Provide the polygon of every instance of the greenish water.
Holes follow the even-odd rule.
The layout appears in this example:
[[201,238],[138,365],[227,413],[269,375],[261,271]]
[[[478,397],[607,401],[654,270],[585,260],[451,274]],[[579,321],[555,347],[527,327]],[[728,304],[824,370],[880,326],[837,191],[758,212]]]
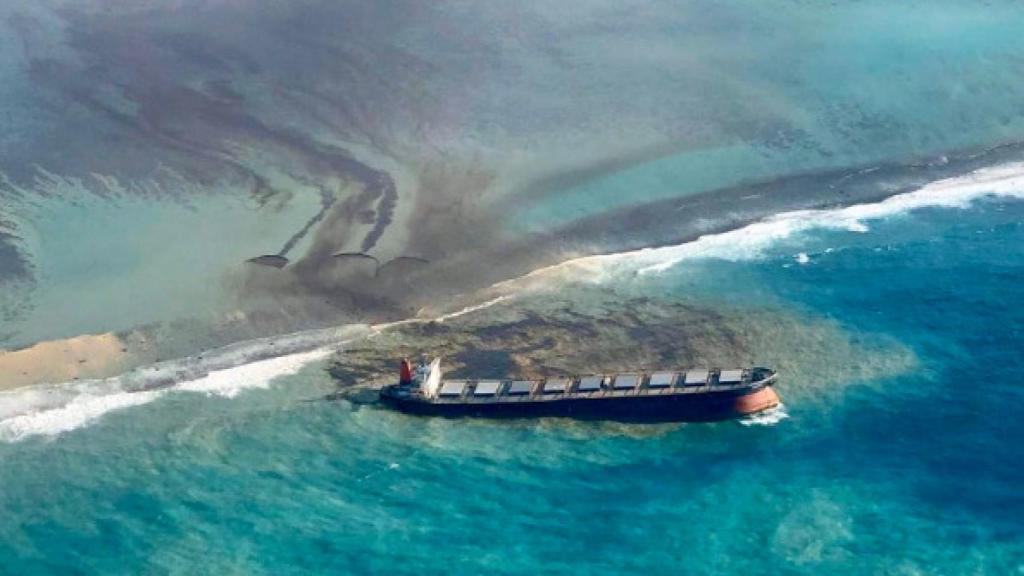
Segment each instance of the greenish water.
[[[992,199],[968,209],[926,209],[869,222],[870,232],[811,229],[742,258],[684,260],[662,273],[641,275],[619,288],[657,298],[695,298],[752,311],[780,306],[811,318],[825,316],[865,347],[883,337],[890,343],[862,356],[816,359],[777,346],[762,353],[785,370],[779,389],[785,412],[746,423],[640,426],[548,420],[512,422],[424,419],[323,398],[335,388],[318,361],[271,381],[267,389],[246,389],[281,367],[229,377],[201,392],[171,391],[140,406],[112,412],[86,426],[57,436],[34,435],[0,445],[3,521],[0,548],[6,573],[127,572],[178,573],[419,573],[436,570],[460,573],[600,572],[604,573],[1009,574],[1024,569],[1018,463],[1024,429],[1014,415],[1024,408],[1017,349],[1024,319],[1012,302],[1024,270],[1024,207],[1019,200]],[[914,362],[886,362],[896,344],[911,349]],[[873,372],[861,364],[880,362]]]
[[[0,574],[600,573],[615,574],[1024,574],[1024,500],[1021,495],[1024,316],[1018,303],[1024,271],[1024,169],[1014,162],[1023,133],[1024,9],[1011,1],[702,2],[310,2],[254,6],[247,3],[142,1],[112,9],[106,2],[8,2],[0,11],[0,347],[114,330],[133,331],[153,345],[139,361],[165,360],[106,380],[82,380],[0,392]],[[712,363],[741,360],[778,367],[784,408],[739,422],[645,426],[548,420],[500,422],[414,418],[343,399],[325,369],[339,349],[401,347],[397,329],[348,323],[415,315],[421,294],[478,340],[520,329],[523,347],[544,348],[553,363],[589,342],[580,334],[570,348],[532,328],[572,316],[581,333],[614,332],[623,351],[692,346]],[[710,229],[718,232],[681,245],[576,260],[493,289],[498,304],[462,310],[459,295],[583,247],[608,252],[689,238]],[[392,283],[344,268],[331,254],[365,247],[383,260],[402,254],[426,257],[431,264]],[[646,319],[688,307],[701,311],[709,326],[692,332],[637,329]],[[244,260],[279,250],[297,240],[284,270],[251,267]],[[710,336],[734,336],[734,348]]]
[[16,346],[75,335],[131,329],[146,324],[192,318],[222,318],[238,310],[241,305],[230,289],[245,272],[245,260],[259,254],[276,253],[292,232],[319,210],[319,198],[314,194],[297,197],[287,208],[270,214],[257,210],[253,202],[223,194],[184,200],[138,198],[128,194],[105,200],[79,190],[66,188],[57,196],[20,208],[19,219],[32,224],[25,235],[32,252],[45,255],[36,264],[33,289],[6,293],[4,298],[30,305],[15,322],[6,322],[4,328],[15,335],[7,345]]
[[[557,252],[559,230],[596,214],[614,219],[619,210],[746,183],[809,173],[925,161],[1021,140],[1021,10],[1014,2],[838,2],[820,5],[785,0],[715,4],[697,1],[666,3],[523,2],[516,5],[400,2],[393,4],[315,1],[260,10],[228,2],[169,4],[149,0],[119,12],[99,3],[8,2],[0,10],[7,34],[0,35],[0,109],[6,130],[0,136],[1,344],[8,349],[44,340],[183,321],[170,341],[204,331],[204,341],[222,345],[239,337],[297,330],[423,306],[404,291],[331,277],[324,254],[361,249],[373,228],[375,256],[420,255],[437,263],[419,282],[446,294],[476,282],[463,270],[507,264],[509,276],[525,272],[524,257],[501,251],[518,242]],[[320,194],[336,194],[338,203],[289,255],[295,265],[270,279],[239,264],[249,258],[277,251],[318,212]],[[397,181],[395,199],[357,199],[366,173]],[[719,221],[739,205],[681,214],[682,224]],[[602,243],[602,230],[594,227],[571,244],[615,251],[621,240]],[[631,247],[648,240],[648,218],[635,221]],[[809,190],[818,206],[845,200]],[[248,332],[223,326],[251,322]]]

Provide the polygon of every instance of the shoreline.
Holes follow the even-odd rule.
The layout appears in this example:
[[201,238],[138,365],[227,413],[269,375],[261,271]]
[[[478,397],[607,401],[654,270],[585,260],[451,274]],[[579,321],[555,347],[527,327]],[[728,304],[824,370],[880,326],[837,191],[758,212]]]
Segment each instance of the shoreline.
[[74,381],[83,378],[100,378],[112,376],[124,369],[128,360],[124,342],[115,334],[109,333],[77,336],[65,339],[45,341],[15,350],[0,350],[0,391],[50,383]]
[[[998,172],[1000,168],[1020,168],[1019,164],[1003,162],[975,167],[982,158],[990,161],[991,151],[1004,155],[1019,155],[1024,145],[1014,144],[992,148],[990,152],[970,155],[959,161],[948,161],[940,165],[943,176],[956,172],[959,176],[939,178],[929,171],[926,185],[919,185],[923,175],[913,175],[912,181],[894,191],[869,195],[866,203],[862,195],[838,208],[799,208],[795,210],[778,210],[767,215],[739,220],[739,225],[722,224],[702,233],[692,232],[681,241],[667,244],[646,244],[639,248],[626,248],[613,252],[588,254],[563,259],[461,294],[448,294],[445,303],[454,304],[455,314],[465,313],[496,299],[509,298],[517,292],[549,281],[547,275],[639,258],[651,261],[637,270],[643,272],[656,271],[686,257],[686,247],[702,241],[740,232],[800,210],[822,214],[826,216],[859,207],[880,206],[891,199],[908,194],[907,187],[926,193],[931,186],[972,186],[981,172]],[[159,343],[148,341],[144,335],[127,333],[74,336],[70,338],[40,342],[21,349],[0,352],[0,392],[43,384],[68,383],[82,379],[99,379],[116,377],[158,361]],[[285,342],[312,334],[339,329],[332,327],[289,332],[266,337],[224,343],[169,362],[183,362],[221,350],[275,341]],[[408,323],[426,323],[453,313],[449,309],[428,306],[420,309],[414,316],[402,318],[381,317],[373,324],[354,322],[341,325],[342,329],[353,326],[384,327]],[[844,178],[846,182],[856,185],[856,178],[878,174],[882,169],[860,169]],[[719,205],[731,203],[739,190],[720,198],[702,194],[703,201]],[[917,205],[892,207],[892,213],[914,209]],[[288,347],[284,346],[273,358],[287,354]],[[656,260],[676,258],[667,265]],[[812,198],[801,201],[800,205],[813,204]],[[804,227],[814,228],[822,224],[811,222]],[[786,237],[794,231],[782,230],[781,234]],[[694,201],[694,197],[689,197],[678,201]],[[758,187],[769,188],[771,184],[763,183]],[[885,217],[886,213],[865,217]],[[930,205],[926,197],[922,205]],[[818,205],[826,204],[819,199]]]

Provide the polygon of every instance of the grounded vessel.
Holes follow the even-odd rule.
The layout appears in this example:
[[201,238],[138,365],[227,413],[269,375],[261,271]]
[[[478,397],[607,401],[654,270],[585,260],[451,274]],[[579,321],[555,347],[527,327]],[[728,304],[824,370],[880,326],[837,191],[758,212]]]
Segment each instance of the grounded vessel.
[[775,370],[759,367],[744,369],[696,369],[672,371],[601,374],[532,380],[478,379],[442,380],[440,358],[430,363],[422,362],[414,372],[406,359],[401,363],[400,383],[384,387],[379,394],[383,403],[404,412],[434,416],[519,417],[556,416],[582,419],[639,422],[692,421],[719,420],[752,414],[778,406],[779,398],[772,388],[777,376]]

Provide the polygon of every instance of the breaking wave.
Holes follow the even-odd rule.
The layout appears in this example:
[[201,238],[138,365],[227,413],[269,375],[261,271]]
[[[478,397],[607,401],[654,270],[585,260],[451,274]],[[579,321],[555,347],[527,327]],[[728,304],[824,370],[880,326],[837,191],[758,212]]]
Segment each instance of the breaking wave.
[[867,222],[899,215],[923,208],[966,208],[978,200],[988,197],[1024,199],[1024,163],[1011,163],[977,170],[965,175],[936,181],[914,191],[891,196],[879,202],[855,204],[840,208],[790,211],[781,213],[730,231],[700,236],[695,240],[681,244],[616,253],[580,257],[534,271],[521,277],[496,284],[493,289],[512,292],[526,289],[548,287],[553,279],[584,279],[600,282],[623,272],[645,274],[662,272],[684,261],[709,258],[733,261],[753,260],[762,257],[767,249],[779,242],[813,230],[845,230],[862,233],[870,231]]
[[743,417],[738,421],[745,426],[773,426],[790,417],[788,413],[785,409],[785,405],[781,403],[777,406],[761,412]]
[[295,373],[307,364],[328,357],[339,345],[376,332],[373,326],[353,325],[341,328],[303,332],[277,338],[260,339],[231,345],[199,355],[143,367],[113,378],[21,388],[0,393],[0,441],[13,442],[33,436],[53,436],[85,426],[111,411],[146,404],[168,393],[191,392],[232,398],[245,389],[265,388],[277,377]]
[[[38,435],[53,436],[87,425],[112,411],[146,404],[170,392],[197,392],[232,398],[245,389],[266,388],[274,378],[295,373],[311,362],[327,357],[331,352],[331,348],[321,348],[312,351],[271,358],[216,371],[194,380],[187,380],[165,388],[132,391],[119,386],[118,378],[92,383],[87,382],[65,390],[55,387],[45,391],[31,391],[37,400],[44,400],[35,404],[35,409],[8,417],[0,421],[0,441],[11,442]],[[60,403],[65,398],[71,398],[65,403]]]
[[148,403],[162,395],[164,391],[125,392],[107,392],[103,386],[91,387],[86,384],[75,391],[55,390],[48,391],[52,406],[40,406],[36,403],[36,409],[6,417],[0,423],[0,441],[12,442],[38,435],[55,435],[87,425],[101,416],[112,411]]
[[[867,233],[868,222],[923,208],[965,208],[983,197],[1024,198],[1024,162],[982,169],[963,176],[936,181],[913,192],[895,195],[876,203],[857,204],[835,209],[788,211],[728,232],[701,236],[696,240],[678,245],[572,259],[490,287],[483,302],[431,318],[417,318],[373,326],[356,325],[243,342],[200,355],[141,368],[115,378],[24,388],[0,393],[0,441],[13,442],[36,435],[53,436],[85,426],[111,411],[146,404],[167,393],[191,392],[231,397],[246,389],[267,387],[278,376],[294,373],[310,363],[328,357],[340,345],[400,324],[447,320],[504,302],[520,291],[541,286],[552,286],[552,277],[599,280],[620,271],[644,274],[661,272],[685,260],[704,258],[747,260],[760,258],[767,248],[780,241],[814,229],[838,229]],[[789,415],[781,408],[741,421],[746,425],[773,425]]]
[[673,246],[604,256],[612,263],[628,262],[638,267],[640,273],[662,272],[684,260],[699,258],[713,258],[737,261],[754,259],[762,256],[765,250],[777,242],[811,230],[844,230],[863,233],[870,231],[867,222],[903,214],[923,208],[966,208],[979,199],[991,197],[1024,199],[1024,163],[1015,163],[979,170],[963,176],[936,181],[915,191],[892,196],[880,202],[857,204],[835,209],[801,210],[781,213],[732,231],[702,236],[695,241]]
[[88,425],[109,412],[148,403],[166,394],[187,392],[232,398],[245,390],[269,387],[274,379],[296,373],[309,364],[326,359],[341,346],[401,324],[448,320],[478,311],[508,300],[507,295],[431,318],[418,318],[376,325],[351,325],[338,328],[314,330],[277,337],[252,340],[231,345],[198,355],[140,368],[116,377],[69,383],[35,386],[0,392],[0,441],[15,442],[34,436],[54,436]]

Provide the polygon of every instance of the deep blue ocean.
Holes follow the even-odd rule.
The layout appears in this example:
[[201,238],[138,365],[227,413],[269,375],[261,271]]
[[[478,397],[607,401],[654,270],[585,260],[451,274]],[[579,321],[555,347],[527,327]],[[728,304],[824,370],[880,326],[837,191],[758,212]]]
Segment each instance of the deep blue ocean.
[[[0,576],[87,574],[425,574],[1024,575],[1024,59],[1022,0],[736,0],[611,1],[319,0],[250,3],[233,0],[0,0]],[[402,355],[441,355],[450,374],[513,377],[587,371],[763,366],[778,369],[781,408],[735,422],[645,425],[545,419],[502,422],[413,418],[372,402]]]
[[644,426],[575,423],[553,420],[510,422],[418,419],[378,408],[322,399],[334,386],[321,361],[231,397],[179,392],[110,413],[58,435],[33,435],[0,444],[0,574],[298,574],[303,573],[462,574],[1024,574],[1024,360],[1020,354],[1024,326],[1024,201],[989,198],[964,209],[928,208],[871,221],[869,231],[811,230],[780,240],[750,259],[685,259],[662,273],[637,275],[627,290],[660,298],[679,298],[749,313],[753,324],[773,309],[844,335],[847,348],[791,351],[785,331],[771,335],[781,346],[764,358],[780,367],[784,410],[757,422]]

